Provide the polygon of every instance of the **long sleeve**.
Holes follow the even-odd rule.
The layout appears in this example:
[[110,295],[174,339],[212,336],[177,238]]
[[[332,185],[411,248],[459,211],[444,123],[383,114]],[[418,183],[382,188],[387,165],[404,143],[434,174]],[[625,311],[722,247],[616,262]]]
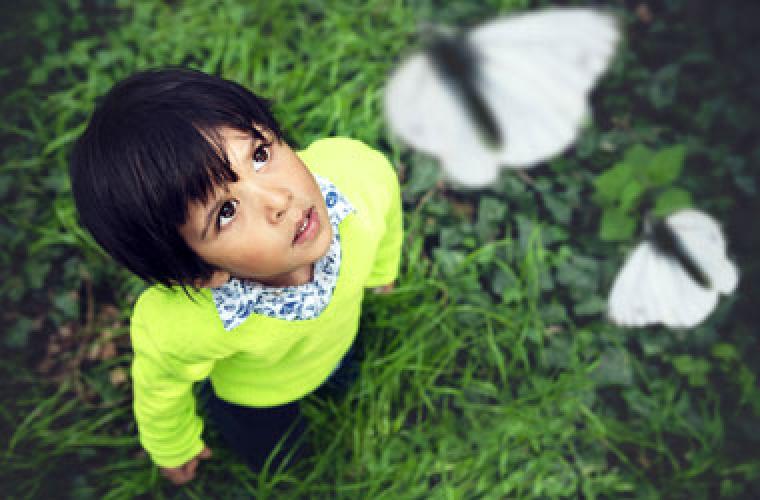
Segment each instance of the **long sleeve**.
[[401,255],[401,249],[403,238],[403,221],[399,182],[395,171],[385,157],[377,152],[372,152],[380,157],[387,167],[383,169],[385,174],[383,179],[384,183],[382,189],[386,189],[389,195],[386,213],[384,215],[385,231],[378,247],[371,273],[365,286],[370,287],[381,286],[391,283],[397,278]]
[[131,370],[134,395],[133,409],[138,426],[140,442],[156,464],[165,467],[175,467],[185,463],[197,455],[203,448],[201,437],[203,426],[202,420],[197,416],[192,388],[193,383],[206,377],[213,367],[213,360],[194,360],[188,363],[162,352],[151,338],[149,317],[136,308],[132,320],[131,335],[134,357]]

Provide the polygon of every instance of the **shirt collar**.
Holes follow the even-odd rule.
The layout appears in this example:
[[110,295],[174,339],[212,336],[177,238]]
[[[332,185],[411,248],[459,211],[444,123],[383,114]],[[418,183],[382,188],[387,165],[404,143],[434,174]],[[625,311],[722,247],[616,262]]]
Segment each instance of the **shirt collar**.
[[220,287],[211,289],[215,304],[225,329],[230,330],[239,325],[253,313],[286,320],[297,320],[312,319],[320,314],[328,304],[337,281],[341,258],[340,238],[338,227],[344,218],[355,209],[350,202],[329,179],[314,175],[326,204],[328,215],[333,231],[333,238],[326,254],[315,263],[313,280],[308,283],[296,286],[276,287],[266,286],[252,280],[242,280],[234,277]]

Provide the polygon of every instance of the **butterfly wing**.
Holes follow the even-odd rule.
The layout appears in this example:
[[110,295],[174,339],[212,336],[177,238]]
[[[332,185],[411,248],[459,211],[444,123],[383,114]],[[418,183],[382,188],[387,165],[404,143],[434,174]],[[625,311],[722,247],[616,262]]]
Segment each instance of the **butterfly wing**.
[[651,243],[645,241],[638,245],[628,259],[613,284],[608,303],[608,316],[616,324],[627,327],[640,327],[660,323],[672,328],[690,328],[704,320],[714,308],[717,301],[717,292],[703,288],[693,281],[676,260],[657,251]]
[[666,222],[678,236],[688,254],[709,278],[712,286],[718,292],[724,294],[732,294],[738,284],[738,269],[728,258],[726,254],[726,243],[718,222],[703,212],[692,209],[685,209],[677,212],[667,217]]
[[552,157],[566,149],[576,139],[582,121],[588,114],[588,94],[609,63],[620,37],[614,18],[591,9],[549,9],[543,11],[494,20],[473,30],[468,38],[478,53],[480,62],[479,89],[499,120],[507,142],[500,155],[501,163],[513,167],[528,167]]
[[653,288],[653,298],[656,302],[658,310],[657,321],[672,329],[691,328],[705,320],[715,307],[718,301],[718,295],[716,291],[702,287],[695,281],[674,257],[657,253],[656,257],[657,261],[656,270],[650,276],[650,284]]
[[608,301],[608,316],[616,324],[629,327],[642,326],[654,323],[659,314],[656,302],[652,298],[649,283],[656,266],[656,255],[649,242],[643,242],[638,245],[628,258],[615,280]]
[[435,71],[427,55],[419,53],[411,56],[391,75],[385,89],[385,113],[392,130],[413,148],[437,157],[447,177],[465,185],[484,185],[493,181],[498,174],[499,156],[490,151],[482,145],[469,115],[463,104]]
[[719,294],[732,294],[738,283],[738,272],[735,266],[726,256],[726,244],[719,223],[703,212],[687,208],[667,217],[665,223],[674,231],[686,252],[709,278],[711,286],[706,288],[698,284],[674,257],[658,252],[650,242],[643,242],[635,250],[614,282],[608,303],[610,319],[622,326],[644,326],[649,324],[662,323],[671,328],[692,328],[705,320],[717,305]]
[[575,140],[581,122],[588,112],[588,93],[596,80],[608,64],[620,35],[612,18],[590,9],[552,9],[499,19],[475,29],[466,36],[478,56],[477,86],[479,95],[491,110],[506,140],[500,148],[490,149],[478,135],[470,113],[453,89],[443,80],[425,54],[416,54],[407,59],[390,77],[385,92],[385,112],[392,130],[413,148],[438,157],[447,177],[467,186],[481,187],[495,180],[501,166],[528,167],[561,152]]

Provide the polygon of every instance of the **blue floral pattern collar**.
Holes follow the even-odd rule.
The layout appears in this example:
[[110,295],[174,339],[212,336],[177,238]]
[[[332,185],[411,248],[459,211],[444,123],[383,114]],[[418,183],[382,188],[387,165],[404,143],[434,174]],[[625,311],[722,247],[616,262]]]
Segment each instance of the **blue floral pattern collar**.
[[314,175],[326,203],[330,223],[333,229],[332,241],[326,254],[314,264],[313,280],[308,283],[296,286],[276,287],[267,286],[252,280],[233,278],[223,285],[211,290],[216,307],[225,329],[230,330],[240,325],[253,313],[290,321],[306,320],[315,318],[320,315],[330,302],[338,278],[341,259],[341,250],[338,224],[355,209],[330,181],[322,177]]

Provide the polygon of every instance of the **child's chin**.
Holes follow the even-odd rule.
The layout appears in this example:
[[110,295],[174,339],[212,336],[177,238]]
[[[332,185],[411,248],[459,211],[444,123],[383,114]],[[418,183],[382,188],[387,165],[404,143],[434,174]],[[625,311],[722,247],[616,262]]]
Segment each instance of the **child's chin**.
[[328,233],[325,237],[325,241],[321,241],[318,243],[322,244],[316,249],[318,255],[315,259],[315,262],[320,259],[324,257],[327,253],[329,249],[332,238],[332,234]]

